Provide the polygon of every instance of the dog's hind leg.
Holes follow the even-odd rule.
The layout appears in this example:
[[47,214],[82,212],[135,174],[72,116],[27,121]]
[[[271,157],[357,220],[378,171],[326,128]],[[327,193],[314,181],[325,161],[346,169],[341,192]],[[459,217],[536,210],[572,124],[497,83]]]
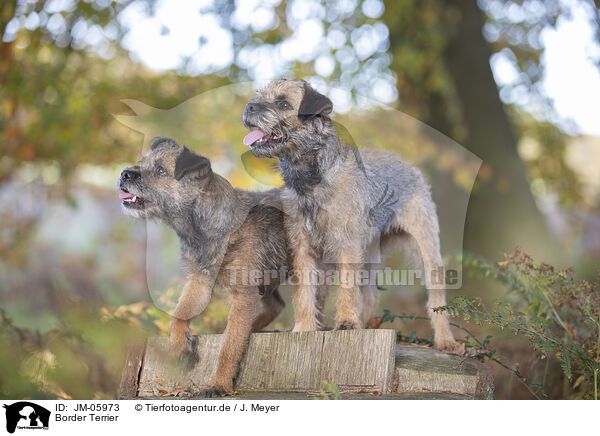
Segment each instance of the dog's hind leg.
[[217,369],[215,374],[207,389],[201,394],[205,397],[215,397],[225,395],[233,391],[233,380],[237,373],[242,355],[246,347],[251,331],[257,303],[260,299],[260,295],[257,288],[249,288],[251,289],[237,290],[232,297],[232,302],[228,316],[227,326],[224,333],[225,339],[219,355],[219,359]]
[[325,317],[324,310],[326,302],[329,292],[329,284],[327,284],[326,275],[327,268],[335,268],[335,264],[328,264],[321,262],[317,262],[318,276],[317,274],[318,280],[316,294],[316,300],[317,320],[320,328],[326,330],[330,329],[325,325]]
[[393,231],[390,233],[383,233],[376,242],[369,247],[368,257],[372,261],[365,264],[365,270],[368,271],[368,282],[361,285],[361,292],[363,299],[363,305],[361,313],[361,321],[367,329],[371,320],[376,314],[380,299],[381,294],[377,286],[377,270],[382,268],[384,258],[392,252],[404,246],[408,237],[405,232],[399,231]]
[[[375,316],[377,308],[379,304],[380,296],[379,290],[376,284],[369,283],[361,286],[360,288],[363,302],[361,313],[361,322],[364,327],[368,327],[370,320]],[[375,273],[371,266],[372,264],[365,265],[368,271],[373,271],[372,274]]]
[[363,327],[368,328],[370,321],[375,315],[380,299],[380,295],[376,280],[377,269],[377,265],[381,266],[382,256],[381,238],[379,238],[377,243],[368,248],[367,259],[371,260],[371,262],[367,261],[364,265],[364,269],[367,273],[366,277],[361,275],[360,289],[362,298],[361,321]]
[[458,351],[459,347],[453,336],[446,313],[433,311],[434,308],[446,305],[446,298],[444,266],[441,257],[439,239],[439,226],[434,204],[427,194],[417,193],[405,206],[400,216],[396,215],[394,219],[394,224],[399,224],[399,228],[405,231],[413,237],[419,249],[423,265],[423,272],[426,286],[428,290],[428,298],[427,307],[434,333],[434,348],[452,351]]
[[252,331],[261,331],[273,321],[285,307],[285,303],[278,290],[278,285],[271,290],[266,291],[261,301],[261,310],[254,320],[252,327]]
[[[329,291],[329,286],[326,282],[318,284],[317,291],[316,301],[317,309],[317,317],[319,325],[325,329],[329,328],[325,325],[325,318],[324,309],[326,301]],[[324,274],[324,270],[320,270],[323,272]],[[324,276],[322,280],[325,280]]]

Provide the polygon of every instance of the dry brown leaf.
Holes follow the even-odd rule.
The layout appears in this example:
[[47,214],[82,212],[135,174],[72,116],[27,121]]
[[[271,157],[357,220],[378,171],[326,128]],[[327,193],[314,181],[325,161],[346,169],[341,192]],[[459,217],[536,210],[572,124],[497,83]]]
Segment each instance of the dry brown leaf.
[[576,381],[573,385],[573,389],[575,389],[585,380],[585,376],[581,375]]
[[160,390],[161,394],[161,396],[177,396],[182,393],[186,392],[186,390],[182,388],[177,388],[172,391],[168,392],[163,390]]
[[382,321],[381,317],[375,317],[377,318],[372,318],[369,322],[369,328],[376,329],[378,329],[381,325]]

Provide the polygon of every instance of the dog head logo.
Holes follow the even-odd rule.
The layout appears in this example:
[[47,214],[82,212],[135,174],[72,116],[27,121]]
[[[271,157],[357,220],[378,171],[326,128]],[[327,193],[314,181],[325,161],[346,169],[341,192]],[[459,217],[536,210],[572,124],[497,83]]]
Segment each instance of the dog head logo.
[[48,429],[50,416],[51,412],[43,407],[31,402],[22,401],[8,405],[4,405],[6,417],[6,429],[10,434],[14,433],[16,429]]

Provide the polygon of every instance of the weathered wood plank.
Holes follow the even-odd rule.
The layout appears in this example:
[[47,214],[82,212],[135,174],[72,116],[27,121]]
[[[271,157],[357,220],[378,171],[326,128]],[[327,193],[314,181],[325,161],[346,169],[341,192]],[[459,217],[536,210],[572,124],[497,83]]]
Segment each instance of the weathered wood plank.
[[[350,331],[259,333],[251,336],[236,382],[236,388],[244,397],[265,394],[267,398],[286,396],[290,398],[309,397],[319,390],[323,381],[334,382],[343,394],[342,398],[352,398],[352,392],[380,392],[382,398],[425,398],[427,393],[445,393],[449,395],[430,395],[431,398],[460,398],[493,399],[494,381],[486,365],[474,360],[446,354],[429,348],[395,344],[395,332],[391,330],[354,330]],[[224,339],[223,335],[203,335],[195,337],[200,360],[191,371],[170,356],[167,337],[153,337],[148,340],[144,357],[138,352],[128,356],[121,386],[121,398],[160,396],[162,392],[172,392],[179,388],[193,393],[208,384],[216,370],[220,348]]]
[[169,348],[168,337],[150,337],[147,342],[144,363],[139,381],[138,397],[143,397],[155,395],[160,395],[161,391],[171,392],[177,389],[190,389],[203,387],[211,379],[217,368],[218,356],[224,339],[224,335],[201,335],[196,337],[199,361],[192,370],[187,370],[186,365],[172,357]]
[[[384,392],[389,392],[393,389],[395,331],[383,330],[368,330],[313,332],[260,333],[251,335],[248,348],[242,360],[236,383],[236,389],[248,391],[280,391],[313,392],[318,391],[323,381],[333,382],[346,391],[366,390]],[[192,370],[186,371],[183,366],[172,360],[168,351],[168,339],[164,337],[149,338],[139,384],[139,397],[160,395],[160,390],[169,392],[179,389],[200,389],[208,384],[217,367],[218,355],[223,339],[223,335],[202,335],[197,337],[198,341],[197,351],[201,359]]]
[[133,345],[127,348],[124,368],[122,374],[119,392],[119,399],[133,399],[137,397],[139,380],[140,373],[144,358],[145,346]]
[[320,370],[324,332],[298,332],[296,333],[264,333],[252,335],[247,352],[242,360],[241,367],[236,383],[236,389],[255,390],[276,390],[301,391],[318,389],[321,377]]
[[[376,395],[368,392],[345,392],[340,395],[340,400],[473,400],[471,396],[456,393],[446,392],[396,392],[385,394]],[[204,400],[263,400],[315,400],[324,399],[323,396],[317,393],[305,392],[264,391],[240,391],[234,396],[229,396],[206,399],[202,398]],[[146,397],[143,399],[180,400],[198,399],[197,397],[184,395],[175,397]]]
[[398,392],[451,392],[471,396],[476,399],[493,399],[494,387],[493,378],[486,366],[475,360],[447,354],[428,348],[398,345],[396,349],[396,383]]
[[393,388],[394,362],[394,355],[396,336],[394,331],[390,329],[391,334],[377,334],[369,333],[373,330],[347,330],[345,331],[334,331],[324,336],[324,342],[321,367],[321,377],[325,380],[334,382],[340,390],[346,391],[375,390],[382,392],[391,392]]

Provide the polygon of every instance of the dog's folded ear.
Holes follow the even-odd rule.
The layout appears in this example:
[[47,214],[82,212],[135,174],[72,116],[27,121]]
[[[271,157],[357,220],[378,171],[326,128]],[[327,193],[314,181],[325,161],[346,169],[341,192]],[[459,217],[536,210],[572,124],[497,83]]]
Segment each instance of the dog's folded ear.
[[183,150],[176,159],[174,176],[176,180],[180,180],[187,174],[194,174],[196,179],[204,179],[212,173],[210,162],[207,158],[199,155],[193,152],[186,146],[184,146]]
[[170,146],[175,147],[179,147],[179,146],[176,141],[170,138],[158,136],[154,138],[153,139],[150,146],[150,150],[154,150],[161,147],[169,145]]
[[332,110],[332,103],[330,99],[314,90],[311,86],[306,83],[304,85],[304,95],[298,111],[298,116],[302,122],[306,122],[318,115],[328,115]]

